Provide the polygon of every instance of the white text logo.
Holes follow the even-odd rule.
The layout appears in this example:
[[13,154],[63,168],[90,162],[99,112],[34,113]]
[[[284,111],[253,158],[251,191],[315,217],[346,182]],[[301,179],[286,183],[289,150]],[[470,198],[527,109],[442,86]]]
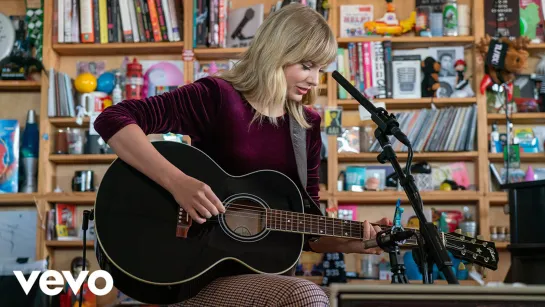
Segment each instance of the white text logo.
[[[73,293],[78,293],[84,281],[89,273],[88,271],[82,271],[75,281],[70,271],[61,271],[47,270],[40,276],[39,284],[41,291],[45,294],[51,296],[58,295],[63,289],[65,279]],[[97,270],[90,274],[88,281],[89,290],[94,294],[98,296],[102,296],[107,294],[113,289],[113,279],[107,271],[101,270]],[[27,281],[21,271],[13,271],[20,284],[27,295],[36,281],[41,271],[32,271]],[[97,289],[96,280],[102,277],[106,282],[104,287],[101,289]],[[58,286],[51,288],[49,286]]]

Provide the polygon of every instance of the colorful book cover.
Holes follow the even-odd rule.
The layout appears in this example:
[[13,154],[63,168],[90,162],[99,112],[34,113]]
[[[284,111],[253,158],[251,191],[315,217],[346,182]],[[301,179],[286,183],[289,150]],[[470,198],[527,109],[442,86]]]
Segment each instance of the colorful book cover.
[[19,155],[19,151],[20,129],[18,120],[12,119],[0,119],[0,193],[18,193],[18,185]]

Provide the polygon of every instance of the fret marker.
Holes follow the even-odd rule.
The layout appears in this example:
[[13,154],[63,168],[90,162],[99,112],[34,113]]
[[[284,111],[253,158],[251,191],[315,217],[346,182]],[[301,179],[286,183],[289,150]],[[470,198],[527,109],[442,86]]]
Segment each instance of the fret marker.
[[349,233],[345,232],[345,236],[348,236],[348,234]]
[[287,221],[288,222],[290,222],[289,218]]
[[320,233],[323,233],[325,231],[321,230],[320,229]]

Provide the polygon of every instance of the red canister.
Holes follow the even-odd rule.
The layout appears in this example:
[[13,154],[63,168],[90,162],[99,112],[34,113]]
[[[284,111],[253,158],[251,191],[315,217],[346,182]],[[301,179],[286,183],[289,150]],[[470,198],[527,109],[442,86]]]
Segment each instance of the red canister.
[[142,99],[143,78],[142,69],[142,65],[138,62],[136,58],[134,58],[132,63],[127,64],[126,83],[126,94],[125,92],[126,99]]

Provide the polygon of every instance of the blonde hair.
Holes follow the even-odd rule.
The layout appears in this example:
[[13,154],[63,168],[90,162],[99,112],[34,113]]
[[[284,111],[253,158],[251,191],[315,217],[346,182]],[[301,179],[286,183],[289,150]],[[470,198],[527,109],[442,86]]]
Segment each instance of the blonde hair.
[[[286,65],[308,62],[318,65],[327,65],[334,61],[337,53],[337,43],[334,35],[326,21],[318,12],[306,6],[296,3],[292,3],[270,14],[259,28],[248,49],[242,54],[240,59],[232,69],[218,74],[219,77],[231,83],[237,91],[241,92],[247,100],[257,103],[262,109],[271,109],[282,105],[287,112],[304,128],[310,127],[304,116],[303,105],[310,105],[315,102],[317,94],[315,89],[304,95],[301,102],[289,100],[287,96],[287,85],[283,69]],[[252,121],[265,118],[263,114],[256,112]],[[268,117],[273,124],[277,124],[275,117]]]

